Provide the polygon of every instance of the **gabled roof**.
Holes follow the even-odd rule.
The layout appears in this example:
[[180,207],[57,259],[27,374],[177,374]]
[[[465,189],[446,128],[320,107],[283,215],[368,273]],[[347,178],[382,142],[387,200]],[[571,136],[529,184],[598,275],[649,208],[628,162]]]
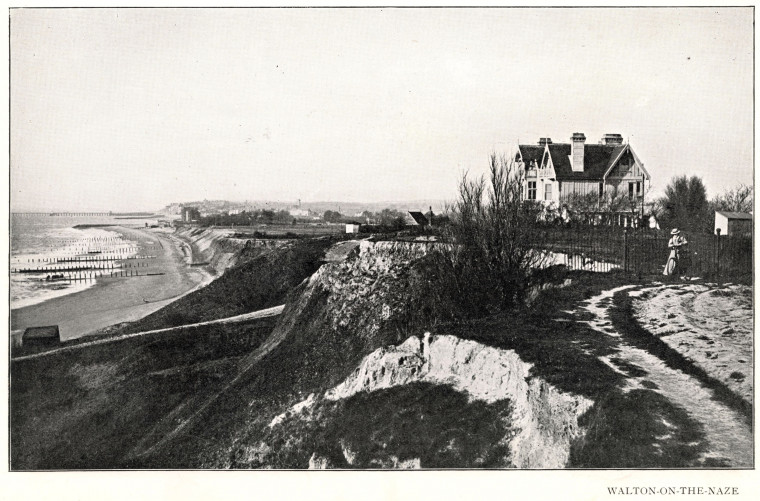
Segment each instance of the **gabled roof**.
[[409,215],[415,223],[421,226],[424,226],[428,224],[427,218],[426,218],[422,212],[416,211],[409,211],[408,213]]
[[529,165],[531,161],[535,161],[536,165],[540,165],[545,148],[539,145],[518,145],[519,152],[516,156],[515,160],[519,160],[520,156],[525,165]]
[[[634,158],[649,179],[649,175],[629,145],[618,145],[584,144],[584,171],[573,171],[570,158],[572,147],[570,143],[553,143],[548,145],[549,153],[557,180],[577,180],[602,181],[608,174],[626,151],[630,151]],[[518,145],[519,152],[516,156],[516,160],[521,155],[523,160],[527,165],[531,159],[540,165],[546,147],[539,145]]]
[[549,149],[557,180],[602,180],[608,170],[620,156],[621,152],[627,147],[624,145],[615,146],[609,145],[588,144],[584,145],[584,170],[575,172],[572,168],[570,156],[571,154],[571,145],[566,143],[549,144]]
[[752,220],[752,214],[742,212],[720,211],[715,212],[724,216],[729,219],[735,219]]

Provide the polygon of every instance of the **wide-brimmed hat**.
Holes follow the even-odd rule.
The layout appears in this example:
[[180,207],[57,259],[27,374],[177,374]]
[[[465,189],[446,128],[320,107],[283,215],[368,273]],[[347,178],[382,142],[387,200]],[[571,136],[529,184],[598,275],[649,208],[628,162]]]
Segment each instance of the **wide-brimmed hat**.
[[673,228],[671,232],[671,235],[676,235],[680,233],[680,232],[677,228]]

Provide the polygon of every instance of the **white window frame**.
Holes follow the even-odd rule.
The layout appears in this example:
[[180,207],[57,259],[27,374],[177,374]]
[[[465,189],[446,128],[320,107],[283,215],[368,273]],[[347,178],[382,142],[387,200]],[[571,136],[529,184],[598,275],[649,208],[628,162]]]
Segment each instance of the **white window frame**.
[[537,182],[535,181],[528,181],[527,186],[527,200],[536,200],[537,190]]

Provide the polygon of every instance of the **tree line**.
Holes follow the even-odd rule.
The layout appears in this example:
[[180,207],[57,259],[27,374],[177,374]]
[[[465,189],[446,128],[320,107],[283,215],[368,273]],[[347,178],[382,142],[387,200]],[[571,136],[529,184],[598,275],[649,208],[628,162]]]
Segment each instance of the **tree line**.
[[698,233],[712,233],[714,226],[714,214],[716,210],[736,212],[753,212],[754,194],[753,186],[742,184],[716,195],[712,199],[708,199],[706,188],[701,178],[697,176],[680,176],[672,179],[666,188],[664,196],[654,201],[653,212],[660,223],[661,228],[677,228]]
[[[199,221],[199,226],[250,226],[258,224],[296,224],[304,219],[291,215],[287,210],[276,210],[262,209],[261,210],[243,211],[237,214],[214,214],[202,217]],[[358,216],[352,216],[344,215],[337,211],[328,210],[324,212],[321,219],[327,223],[355,223],[368,224],[384,228],[399,230],[404,228],[406,224],[406,217],[404,212],[388,208],[386,208],[378,212],[364,211]],[[308,222],[314,222],[310,218]]]

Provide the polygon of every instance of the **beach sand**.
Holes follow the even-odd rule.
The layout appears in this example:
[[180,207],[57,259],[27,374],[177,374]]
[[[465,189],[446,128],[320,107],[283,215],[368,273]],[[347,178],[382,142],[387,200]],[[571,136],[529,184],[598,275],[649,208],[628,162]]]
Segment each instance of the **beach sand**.
[[[191,258],[187,246],[183,247],[176,237],[162,231],[114,226],[107,229],[121,234],[127,239],[137,242],[140,249],[137,255],[155,255],[155,259],[131,260],[125,262],[134,265],[138,263],[142,266],[124,269],[140,272],[138,277],[99,277],[95,286],[79,292],[52,299],[48,301],[11,311],[11,328],[14,332],[32,326],[59,325],[61,340],[68,340],[88,335],[113,324],[137,320],[161,308],[185,294],[205,285],[213,279],[213,275],[203,267],[190,267]],[[162,248],[157,252],[146,248],[161,243]],[[163,273],[163,275],[147,275],[147,273]]]

